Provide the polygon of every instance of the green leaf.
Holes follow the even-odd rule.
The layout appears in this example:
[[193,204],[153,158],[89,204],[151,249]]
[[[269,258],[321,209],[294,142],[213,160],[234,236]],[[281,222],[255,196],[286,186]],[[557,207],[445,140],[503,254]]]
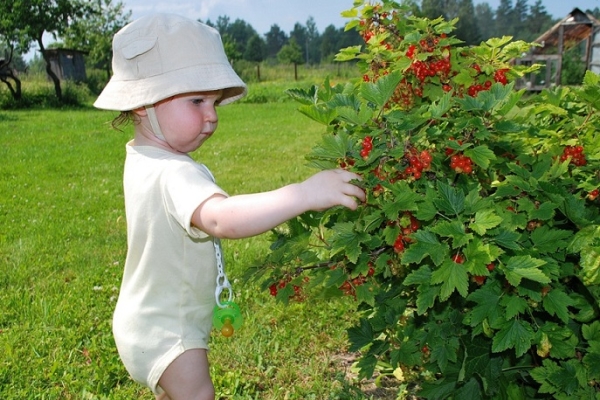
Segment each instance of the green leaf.
[[520,236],[517,232],[505,230],[501,230],[497,235],[493,237],[494,242],[500,246],[509,249],[514,250],[518,250],[522,247],[517,243]]
[[566,324],[569,320],[569,314],[568,307],[574,305],[574,301],[564,292],[558,289],[554,289],[549,291],[543,299],[543,307],[549,314],[553,316],[555,315],[562,321]]
[[505,319],[508,320],[514,318],[520,314],[523,314],[529,307],[527,301],[521,297],[513,295],[505,295],[502,299],[501,304],[506,308],[505,315]]
[[487,145],[481,145],[476,147],[465,150],[464,154],[472,159],[473,162],[482,168],[488,168],[491,160],[495,160],[496,156],[494,155],[493,151],[491,151]]
[[552,219],[555,214],[555,209],[559,207],[551,202],[544,202],[530,212],[531,219],[548,220]]
[[473,327],[482,323],[486,319],[493,321],[494,320],[501,316],[501,308],[499,304],[501,297],[501,289],[495,285],[486,285],[471,293],[467,298],[468,300],[476,303],[469,313],[470,319],[470,325]]
[[337,135],[326,135],[324,136],[320,145],[314,148],[308,158],[315,158],[337,160],[341,158],[345,158],[350,149],[351,151],[352,143],[349,137],[346,133],[341,133]]
[[440,98],[439,102],[433,103],[429,109],[431,113],[431,118],[438,119],[448,112],[452,105],[450,100],[452,97],[452,93],[446,93]]
[[337,111],[338,110],[322,106],[312,105],[301,105],[298,109],[301,113],[312,119],[317,122],[325,125],[329,125],[333,121],[337,115]]
[[371,306],[375,306],[374,287],[369,281],[363,284],[356,286],[356,299],[359,304],[363,302]]
[[454,392],[454,397],[457,399],[462,399],[477,400],[482,399],[481,388],[478,381],[472,376],[467,382],[467,383]]
[[432,260],[436,265],[440,265],[447,256],[449,249],[447,244],[439,242],[439,241],[434,233],[424,230],[419,230],[412,235],[412,238],[417,241],[406,248],[406,249],[402,254],[402,262],[407,264],[414,263],[420,263],[425,257],[430,256]]
[[468,242],[474,237],[471,233],[466,233],[464,224],[459,221],[455,220],[453,221],[443,221],[432,227],[431,231],[443,237],[449,237],[453,239],[453,247],[456,248],[464,246]]
[[408,274],[404,280],[403,284],[408,286],[409,285],[417,285],[426,283],[426,284],[430,283],[431,277],[431,269],[426,265],[424,265],[419,268],[415,270]]
[[336,224],[333,228],[334,234],[331,239],[331,255],[343,252],[351,262],[356,263],[362,251],[361,244],[369,240],[369,235],[363,232],[356,232],[354,229],[354,222],[345,222]]
[[567,247],[567,241],[565,241],[573,235],[572,231],[552,229],[545,225],[534,230],[531,235],[531,240],[535,247],[539,252],[551,254],[557,252],[559,249],[563,249]]
[[436,299],[439,295],[440,291],[440,286],[431,286],[427,284],[423,284],[418,287],[418,292],[419,294],[416,302],[417,308],[417,313],[420,315],[424,315],[427,310],[433,307]]
[[471,229],[480,235],[484,235],[488,230],[496,227],[502,222],[502,218],[495,214],[493,210],[484,210],[476,213],[475,217],[475,221],[469,225],[470,229]]
[[507,264],[502,267],[506,277],[510,284],[514,286],[519,286],[520,282],[524,278],[544,284],[550,283],[550,278],[545,275],[539,268],[541,266],[546,264],[546,262],[542,260],[533,258],[528,255],[526,256],[515,256],[510,258]]
[[369,321],[365,318],[361,318],[358,326],[352,327],[348,329],[348,336],[350,344],[349,349],[350,352],[358,351],[371,344],[374,339],[374,335],[372,327]]
[[366,100],[375,104],[378,108],[382,108],[393,94],[402,76],[399,71],[395,71],[379,79],[373,83],[363,83],[360,87],[360,93]]
[[589,374],[590,379],[600,380],[600,353],[593,353],[588,353],[583,357],[583,362]]
[[441,267],[433,272],[431,283],[434,284],[441,284],[440,296],[440,300],[444,301],[449,298],[452,293],[456,290],[464,297],[466,297],[468,293],[468,276],[467,271],[464,265],[449,260],[443,263]]
[[590,247],[582,251],[581,255],[580,264],[582,268],[581,272],[584,285],[596,285],[600,284],[600,247]]
[[522,356],[530,349],[534,334],[530,325],[518,319],[514,319],[503,324],[500,330],[496,334],[493,339],[492,351],[497,353],[514,347],[517,358]]
[[433,200],[439,210],[448,214],[457,215],[461,213],[464,209],[465,195],[461,192],[447,184],[440,181],[438,181],[438,187],[440,198]]

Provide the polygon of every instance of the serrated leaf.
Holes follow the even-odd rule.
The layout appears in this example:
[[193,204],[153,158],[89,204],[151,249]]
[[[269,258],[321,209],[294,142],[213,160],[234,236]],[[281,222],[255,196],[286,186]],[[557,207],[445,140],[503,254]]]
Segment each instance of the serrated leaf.
[[566,324],[569,320],[569,314],[568,307],[573,306],[574,302],[566,293],[558,289],[554,289],[549,291],[543,299],[543,307],[549,314],[553,316],[555,315],[562,321]]
[[375,104],[378,108],[382,108],[393,94],[402,76],[399,71],[394,71],[394,72],[384,76],[375,82],[367,83],[363,83],[360,87],[360,93],[366,100]]
[[428,266],[424,265],[408,274],[402,283],[405,285],[417,285],[426,283],[426,284],[430,283],[431,277],[431,270]]
[[443,221],[432,227],[431,231],[443,237],[449,237],[453,239],[453,247],[456,248],[464,246],[467,242],[473,238],[473,235],[470,233],[466,233],[464,224],[459,221],[455,220],[453,221]]
[[541,227],[534,230],[531,235],[531,240],[535,247],[539,252],[551,254],[553,253],[568,246],[566,240],[572,236],[572,231],[552,229],[544,225]]
[[467,156],[471,158],[474,163],[484,169],[489,167],[491,159],[495,161],[496,157],[492,151],[485,145],[481,145],[476,147],[465,150],[464,153]]
[[510,258],[508,262],[503,268],[506,277],[510,284],[514,286],[519,286],[523,278],[538,282],[544,284],[550,283],[550,278],[545,275],[539,268],[541,266],[546,264],[546,262],[542,260],[533,258],[528,255],[526,256],[515,256]]
[[431,113],[431,117],[435,119],[439,119],[445,114],[446,114],[451,107],[451,103],[450,99],[452,98],[452,93],[445,93],[438,102],[433,103],[429,109]]
[[407,247],[402,254],[402,262],[408,264],[421,262],[425,257],[430,256],[433,262],[437,265],[441,264],[445,257],[447,256],[449,249],[447,244],[439,242],[436,236],[432,232],[421,230],[414,233],[412,237],[416,242]]
[[485,319],[494,320],[501,316],[501,309],[499,306],[499,302],[501,298],[501,291],[497,286],[491,285],[486,285],[468,295],[468,300],[476,303],[476,304],[469,313],[470,317],[470,325],[475,326],[481,324]]
[[335,160],[346,157],[347,152],[351,149],[351,141],[346,133],[341,133],[337,135],[328,135],[324,136],[320,145],[314,148],[308,158],[315,158]]
[[518,250],[522,247],[517,243],[520,236],[517,232],[505,230],[501,230],[497,235],[493,237],[494,242],[500,246],[509,249],[514,250]]
[[332,229],[334,233],[331,239],[331,255],[336,254],[342,251],[351,262],[356,263],[362,251],[361,244],[369,240],[369,235],[363,232],[356,232],[354,229],[354,222],[343,222],[335,225]]
[[359,304],[362,302],[374,307],[375,301],[373,290],[373,285],[369,282],[356,286],[355,290],[356,294],[356,299]]
[[590,379],[600,380],[600,353],[588,353],[583,357],[583,362],[589,374]]
[[438,183],[438,188],[440,197],[433,202],[439,207],[440,211],[442,211],[448,214],[457,215],[461,213],[464,209],[465,195],[461,192],[447,184],[440,181]]
[[581,252],[580,264],[582,268],[581,275],[582,273],[583,283],[586,285],[596,285],[600,284],[600,247],[590,247]]
[[456,399],[462,399],[477,400],[482,399],[481,391],[481,387],[476,379],[472,377],[466,383],[453,393]]
[[427,284],[423,284],[418,287],[418,292],[419,294],[416,302],[417,308],[417,313],[422,316],[428,310],[434,306],[436,298],[439,296],[440,290],[440,286],[431,286]]
[[480,235],[484,235],[488,230],[496,227],[502,222],[502,218],[495,214],[493,210],[484,210],[476,213],[474,222],[469,225],[470,229],[471,229]]
[[348,338],[350,343],[349,350],[351,352],[359,351],[370,344],[374,339],[374,335],[372,327],[368,320],[364,318],[361,318],[358,326],[352,327],[348,329]]
[[517,358],[522,356],[530,349],[534,334],[530,325],[518,319],[514,319],[505,323],[495,335],[493,339],[492,351],[497,353],[514,347]]
[[315,121],[325,125],[329,125],[333,121],[337,115],[337,110],[322,106],[310,105],[301,105],[298,109],[301,113],[314,120]]
[[361,109],[357,110],[353,108],[349,107],[337,107],[337,117],[342,120],[356,125],[361,125],[365,124],[370,121],[373,117],[373,110],[366,107],[362,107]]
[[468,280],[469,282],[467,271],[464,265],[450,261],[449,261],[442,264],[441,267],[433,272],[431,282],[433,284],[441,284],[440,296],[440,300],[444,301],[450,297],[450,296],[455,290],[459,292],[461,296],[466,297],[468,293]]
[[536,219],[546,221],[544,220],[549,220],[554,217],[555,213],[554,210],[559,207],[551,202],[545,202],[541,204],[537,208],[533,209],[530,214],[531,219]]
[[293,99],[298,102],[305,105],[311,105],[315,104],[317,98],[318,88],[316,85],[312,85],[308,90],[294,88],[286,90],[285,93],[289,95]]
[[505,319],[508,320],[513,318],[525,312],[529,307],[527,301],[521,297],[513,295],[508,295],[503,297],[501,303],[505,308]]
[[426,382],[423,385],[423,389],[419,392],[419,396],[429,400],[438,400],[447,399],[454,391],[456,386],[456,382],[449,379],[448,381],[444,380],[439,380],[434,383],[430,383]]

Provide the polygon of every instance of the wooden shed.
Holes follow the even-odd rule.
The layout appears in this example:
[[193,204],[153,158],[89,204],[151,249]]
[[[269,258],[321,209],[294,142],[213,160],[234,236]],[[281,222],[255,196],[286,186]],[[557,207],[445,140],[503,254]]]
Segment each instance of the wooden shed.
[[535,40],[539,46],[533,47],[531,51],[516,61],[517,64],[526,65],[538,64],[542,66],[538,74],[531,74],[517,82],[518,87],[538,91],[561,83],[562,61],[564,52],[575,46],[580,45],[584,42],[584,54],[582,60],[585,65],[586,70],[590,70],[596,73],[600,73],[600,22],[591,15],[575,8],[572,12]]
[[55,73],[60,80],[71,80],[79,82],[86,80],[86,73],[84,60],[84,56],[87,52],[72,49],[57,48],[53,49],[49,49],[45,50],[48,57],[49,57],[52,71]]

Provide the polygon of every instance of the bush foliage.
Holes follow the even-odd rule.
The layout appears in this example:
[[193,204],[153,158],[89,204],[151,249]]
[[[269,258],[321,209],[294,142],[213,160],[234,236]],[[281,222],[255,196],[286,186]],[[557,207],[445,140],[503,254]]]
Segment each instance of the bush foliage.
[[275,232],[271,250],[257,274],[274,296],[285,302],[304,299],[308,296],[354,296],[362,318],[349,332],[350,350],[362,353],[358,365],[362,377],[371,377],[376,368],[386,367],[405,382],[403,388],[428,399],[465,399],[600,398],[600,329],[598,302],[600,298],[600,223],[598,187],[600,183],[600,76],[587,72],[582,86],[574,88],[558,87],[533,96],[514,89],[514,80],[531,71],[510,63],[530,46],[507,37],[491,39],[474,47],[464,47],[452,35],[456,21],[430,20],[415,17],[390,0],[375,4],[358,2],[345,15],[352,19],[346,27],[359,30],[366,44],[342,50],[338,60],[358,59],[363,76],[360,81],[343,85],[323,85],[289,91],[305,115],[326,125],[326,133],[307,158],[319,169],[344,168],[359,173],[368,200],[356,211],[335,209],[322,213],[306,213]]

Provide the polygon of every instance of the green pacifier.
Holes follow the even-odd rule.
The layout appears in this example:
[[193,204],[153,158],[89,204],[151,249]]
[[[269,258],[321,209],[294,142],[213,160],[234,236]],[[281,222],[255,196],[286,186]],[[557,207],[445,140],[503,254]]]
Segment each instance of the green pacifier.
[[243,322],[243,318],[239,306],[235,303],[231,301],[220,302],[220,305],[216,305],[213,312],[213,324],[216,329],[220,330],[221,334],[226,337],[231,337],[234,333],[234,329],[239,329]]

